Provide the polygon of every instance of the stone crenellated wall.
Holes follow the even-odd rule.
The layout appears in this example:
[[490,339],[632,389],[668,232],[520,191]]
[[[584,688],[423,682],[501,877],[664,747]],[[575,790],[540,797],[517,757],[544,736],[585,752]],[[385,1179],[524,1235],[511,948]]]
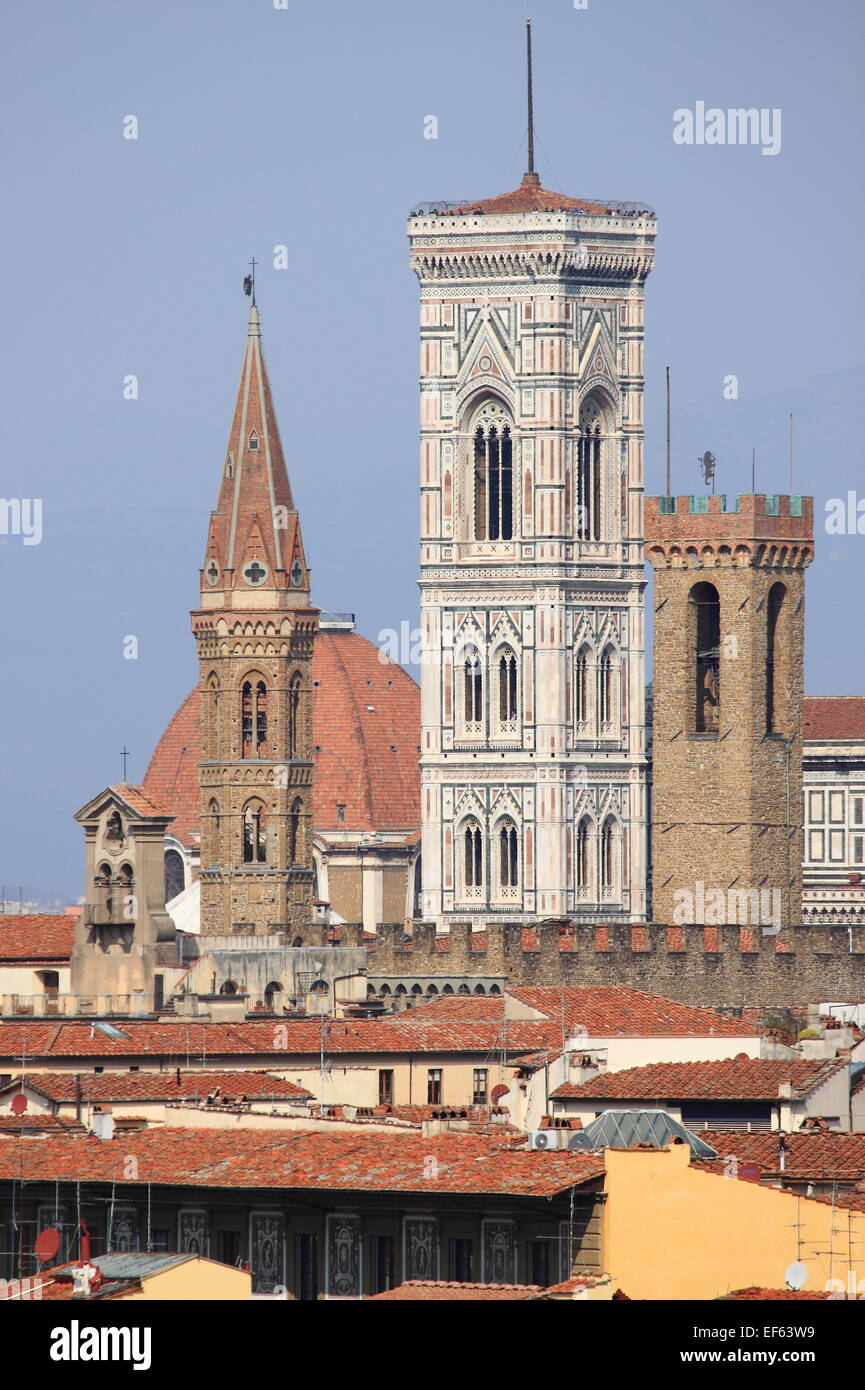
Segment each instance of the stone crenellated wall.
[[449,937],[436,937],[433,923],[414,924],[412,941],[406,944],[404,923],[383,924],[378,928],[376,944],[368,952],[370,975],[506,975],[512,985],[630,986],[693,1005],[797,1006],[820,1001],[851,1001],[865,999],[865,928],[795,926],[777,935],[763,935],[759,929],[734,926],[633,926],[585,927],[553,922],[527,929],[518,924],[493,923],[472,938],[470,924],[452,924]]

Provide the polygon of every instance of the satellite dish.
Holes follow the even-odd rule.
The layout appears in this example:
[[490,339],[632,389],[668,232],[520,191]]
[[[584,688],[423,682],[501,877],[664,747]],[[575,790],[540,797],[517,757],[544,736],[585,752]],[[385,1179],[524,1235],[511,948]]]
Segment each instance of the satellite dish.
[[60,1232],[55,1228],[46,1228],[39,1233],[34,1245],[34,1252],[41,1263],[45,1264],[54,1258],[60,1246]]
[[509,1088],[506,1084],[499,1084],[494,1087],[490,1094],[490,1100],[493,1105],[497,1105],[502,1098],[508,1094]]
[[806,1265],[800,1261],[796,1261],[791,1264],[786,1271],[785,1276],[786,1285],[791,1289],[796,1290],[802,1289],[807,1281],[808,1275],[808,1271]]
[[27,1096],[20,1092],[13,1097],[11,1104],[11,1110],[14,1115],[21,1115],[26,1111],[28,1106]]
[[747,1163],[742,1165],[739,1170],[739,1177],[741,1180],[759,1183],[762,1176],[762,1170],[756,1163]]

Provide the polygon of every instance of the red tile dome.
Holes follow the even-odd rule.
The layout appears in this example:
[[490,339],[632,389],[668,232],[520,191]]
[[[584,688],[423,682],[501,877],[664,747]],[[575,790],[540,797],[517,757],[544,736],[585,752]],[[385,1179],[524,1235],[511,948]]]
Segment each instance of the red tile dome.
[[[351,629],[322,629],[315,639],[313,660],[314,830],[417,831],[420,825],[420,785],[418,761],[420,737],[420,692],[416,683],[400,666],[381,656],[377,647]],[[144,781],[144,790],[176,815],[168,831],[187,846],[198,845],[199,811],[198,765],[200,758],[199,691],[197,686],[185,699],[162,734],[150,761]],[[341,820],[338,807],[345,807]]]

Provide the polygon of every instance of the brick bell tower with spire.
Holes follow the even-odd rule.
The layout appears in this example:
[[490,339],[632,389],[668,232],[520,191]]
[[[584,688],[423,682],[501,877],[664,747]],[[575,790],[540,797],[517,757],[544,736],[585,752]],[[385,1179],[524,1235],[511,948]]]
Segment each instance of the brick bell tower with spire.
[[212,514],[200,582],[200,607],[190,615],[200,662],[202,760],[198,768],[201,800],[201,933],[208,936],[285,934],[290,939],[312,919],[312,835],[311,660],[319,613],[310,603],[310,576],[280,439],[262,348],[259,315],[253,294],[245,354],[216,507]]

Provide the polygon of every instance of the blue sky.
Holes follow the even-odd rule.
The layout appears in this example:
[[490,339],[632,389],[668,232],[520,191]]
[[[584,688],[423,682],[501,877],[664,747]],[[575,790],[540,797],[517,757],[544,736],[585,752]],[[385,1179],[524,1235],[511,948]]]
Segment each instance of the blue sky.
[[[524,4],[509,0],[295,4],[276,10],[271,0],[149,0],[148,4],[48,0],[6,11],[3,50],[5,331],[0,338],[0,496],[43,499],[42,544],[0,536],[3,647],[0,878],[8,893],[74,899],[82,892],[83,844],[71,814],[121,771],[119,748],[130,747],[129,778],[141,779],[156,738],[197,675],[189,619],[241,361],[247,304],[240,289],[249,257],[256,255],[265,347],[319,604],[354,611],[367,636],[417,618],[417,285],[409,269],[404,217],[415,201],[485,197],[516,186],[524,169]],[[758,488],[787,490],[787,413],[796,412],[796,490],[815,494],[819,526],[828,497],[865,492],[861,452],[865,352],[862,339],[863,114],[857,96],[865,11],[852,0],[727,0],[588,0],[544,0],[534,6],[537,163],[545,185],[578,196],[648,201],[659,213],[657,263],[647,288],[647,489],[663,484],[663,367],[673,366],[675,490],[700,491],[697,456],[709,447],[717,453],[719,491],[750,491],[751,445],[758,446]],[[862,609],[865,536],[822,534],[808,584],[807,688],[814,694],[863,690]],[[781,109],[782,151],[768,158],[756,147],[674,145],[673,111],[696,105]],[[288,246],[289,270],[272,269],[273,246]],[[139,399],[123,400],[125,375],[139,377]],[[138,117],[139,139],[123,140],[125,116]],[[138,637],[138,660],[123,660],[125,636]],[[722,396],[726,375],[738,377],[738,400]],[[425,116],[438,117],[438,139],[424,140]]]

